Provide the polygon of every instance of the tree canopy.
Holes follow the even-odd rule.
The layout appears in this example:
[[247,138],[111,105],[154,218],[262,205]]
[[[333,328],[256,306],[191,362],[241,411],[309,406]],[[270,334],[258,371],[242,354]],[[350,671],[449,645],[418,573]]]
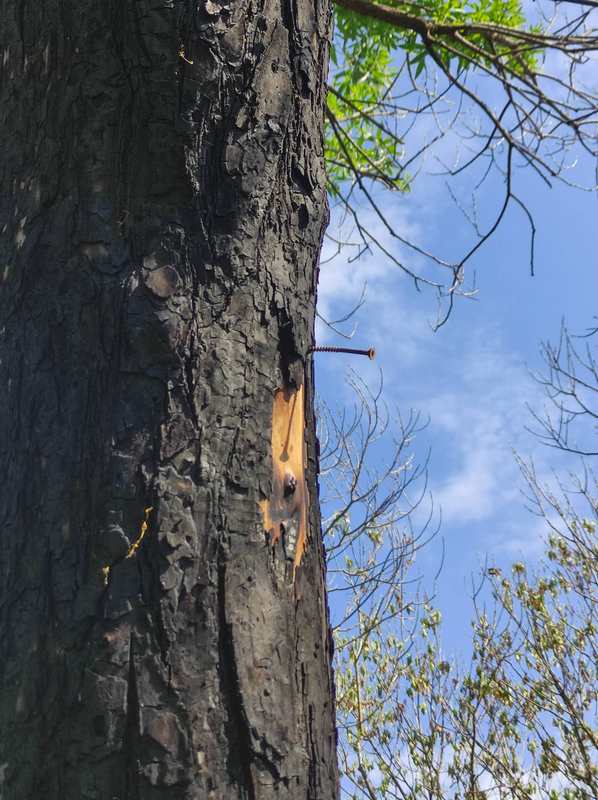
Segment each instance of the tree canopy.
[[[443,646],[441,616],[431,599],[415,591],[412,563],[434,532],[431,516],[419,532],[410,526],[410,514],[426,492],[426,466],[414,465],[409,444],[421,425],[417,417],[399,420],[394,449],[384,465],[372,453],[389,424],[380,395],[356,381],[357,404],[354,417],[321,409],[324,497],[335,510],[325,521],[331,597],[345,609],[335,617],[339,753],[345,796],[362,800],[410,798],[485,800],[588,800],[598,793],[597,673],[597,486],[591,463],[586,462],[553,490],[544,485],[529,462],[520,461],[532,509],[543,521],[546,533],[544,555],[535,566],[516,561],[509,570],[488,565],[476,586],[471,618],[470,663],[457,663]],[[413,279],[417,288],[428,285],[445,301],[437,325],[444,324],[456,296],[472,292],[465,268],[500,225],[511,205],[523,213],[530,230],[530,268],[533,272],[536,223],[519,183],[520,167],[550,187],[557,181],[591,191],[596,188],[598,113],[595,62],[598,39],[595,2],[517,2],[432,0],[416,3],[337,0],[328,98],[326,151],[330,197],[358,233],[361,250],[378,250]],[[588,338],[571,337],[565,329],[558,344],[542,347],[548,373],[541,377],[552,411],[544,416],[533,408],[531,426],[545,444],[587,459],[595,457],[595,399],[598,388],[594,329]],[[404,236],[388,201],[388,193],[407,193],[430,163],[441,179],[469,194],[491,195],[497,205],[485,226],[471,213],[472,245],[453,261]],[[375,232],[381,228],[415,256],[413,260],[398,257]],[[454,155],[445,161],[435,147],[449,138]],[[489,191],[503,186],[498,198]]]
[[[330,194],[341,209],[352,218],[364,249],[377,248],[415,280],[416,287],[431,286],[447,301],[439,325],[450,311],[455,294],[467,294],[471,289],[464,268],[497,228],[510,205],[515,204],[526,217],[530,232],[530,269],[534,269],[535,222],[517,183],[517,167],[525,166],[549,186],[559,180],[591,190],[595,187],[595,160],[598,153],[598,97],[593,66],[598,43],[595,2],[521,2],[517,0],[433,0],[379,3],[372,0],[336,0],[332,63],[328,94],[326,151]],[[486,181],[498,177],[503,188],[485,225],[471,215],[472,245],[455,260],[427,250],[425,242],[411,241],[403,235],[382,197],[384,192],[407,192],[428,159],[434,160],[434,169],[447,180],[468,178],[468,193],[482,192]],[[388,233],[435,269],[421,268],[412,260],[395,256],[366,223],[358,195]],[[456,156],[446,164],[434,152],[439,141],[454,138]]]

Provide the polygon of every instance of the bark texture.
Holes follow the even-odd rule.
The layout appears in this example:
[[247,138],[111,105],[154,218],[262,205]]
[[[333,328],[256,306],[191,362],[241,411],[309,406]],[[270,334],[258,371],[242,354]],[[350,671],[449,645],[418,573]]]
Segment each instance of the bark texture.
[[[326,212],[322,148],[322,114],[330,14],[327,0],[0,0],[0,796],[1,800],[336,799],[338,790],[323,556],[319,528],[309,347],[312,343],[317,262]],[[304,381],[310,538],[297,570],[281,536],[267,536],[260,506],[272,495],[272,412],[276,390],[293,391]]]

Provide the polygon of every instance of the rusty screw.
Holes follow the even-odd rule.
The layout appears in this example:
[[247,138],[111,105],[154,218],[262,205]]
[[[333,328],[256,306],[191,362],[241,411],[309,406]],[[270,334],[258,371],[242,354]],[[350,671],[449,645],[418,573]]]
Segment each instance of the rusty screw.
[[327,346],[317,346],[311,348],[309,352],[321,352],[344,353],[367,356],[372,361],[375,357],[376,353],[373,347],[366,350],[364,349],[359,349],[343,347]]

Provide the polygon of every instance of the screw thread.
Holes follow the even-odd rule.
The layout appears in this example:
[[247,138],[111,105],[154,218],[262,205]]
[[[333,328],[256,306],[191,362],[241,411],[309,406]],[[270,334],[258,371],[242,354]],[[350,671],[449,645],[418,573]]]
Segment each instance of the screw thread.
[[321,352],[340,353],[344,353],[367,356],[372,361],[375,357],[376,353],[374,347],[367,349],[360,349],[343,347],[333,346],[315,346],[310,349],[310,352]]

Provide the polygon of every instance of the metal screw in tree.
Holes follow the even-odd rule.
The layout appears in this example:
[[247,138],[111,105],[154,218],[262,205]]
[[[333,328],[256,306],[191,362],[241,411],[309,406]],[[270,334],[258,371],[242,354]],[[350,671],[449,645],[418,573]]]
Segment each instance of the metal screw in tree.
[[374,348],[364,349],[330,346],[317,346],[310,349],[309,353],[316,352],[345,353],[357,355],[362,355],[366,356],[372,361],[375,357],[376,353]]

